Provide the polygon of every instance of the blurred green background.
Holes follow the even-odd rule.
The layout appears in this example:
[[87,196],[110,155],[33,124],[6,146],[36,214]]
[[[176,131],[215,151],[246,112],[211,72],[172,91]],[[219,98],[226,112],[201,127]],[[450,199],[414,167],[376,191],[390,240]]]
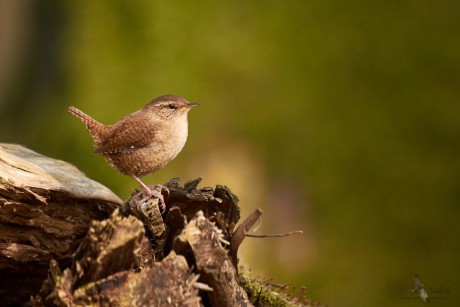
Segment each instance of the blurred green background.
[[[28,1],[0,0],[0,141],[23,144],[41,153],[73,163],[90,177],[106,185],[124,199],[137,187],[133,180],[118,173],[92,152],[94,147],[83,124],[67,113],[68,106],[74,105],[103,123],[111,124],[162,94],[176,94],[203,105],[189,114],[189,142],[176,160],[159,172],[143,180],[148,183],[162,183],[177,175],[185,181],[202,175],[205,185],[226,184],[240,197],[243,218],[259,206],[265,211],[263,224],[258,233],[276,233],[302,229],[306,234],[282,239],[246,239],[241,262],[252,269],[253,275],[274,278],[276,282],[305,286],[308,298],[332,306],[419,306],[422,301],[406,293],[413,286],[412,275],[418,273],[436,306],[452,306],[459,303],[460,240],[459,231],[460,203],[460,4],[453,1],[253,1]],[[445,293],[430,293],[442,286]]]

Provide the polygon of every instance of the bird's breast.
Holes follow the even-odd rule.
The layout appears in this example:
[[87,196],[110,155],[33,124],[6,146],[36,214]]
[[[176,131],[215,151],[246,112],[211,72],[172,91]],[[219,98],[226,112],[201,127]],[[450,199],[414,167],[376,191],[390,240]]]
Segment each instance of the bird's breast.
[[175,125],[170,125],[169,127],[168,140],[165,140],[165,143],[169,145],[165,146],[170,150],[172,155],[172,159],[182,150],[185,145],[188,135],[188,125],[187,120],[178,120]]

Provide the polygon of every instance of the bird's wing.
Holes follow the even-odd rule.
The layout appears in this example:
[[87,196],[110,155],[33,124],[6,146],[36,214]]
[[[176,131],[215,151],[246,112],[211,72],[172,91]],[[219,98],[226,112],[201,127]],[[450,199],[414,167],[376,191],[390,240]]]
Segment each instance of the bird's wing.
[[129,153],[146,147],[150,145],[155,137],[156,131],[153,126],[151,127],[146,127],[146,122],[137,116],[127,116],[121,121],[111,127],[112,130],[106,139],[102,141],[95,152],[100,154],[121,153]]

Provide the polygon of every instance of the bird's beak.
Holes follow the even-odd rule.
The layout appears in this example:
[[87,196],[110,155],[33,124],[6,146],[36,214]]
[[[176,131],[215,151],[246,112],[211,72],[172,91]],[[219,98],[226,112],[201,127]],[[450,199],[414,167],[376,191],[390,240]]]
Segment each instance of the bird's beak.
[[191,108],[201,106],[201,104],[197,103],[188,103],[187,106],[190,110]]

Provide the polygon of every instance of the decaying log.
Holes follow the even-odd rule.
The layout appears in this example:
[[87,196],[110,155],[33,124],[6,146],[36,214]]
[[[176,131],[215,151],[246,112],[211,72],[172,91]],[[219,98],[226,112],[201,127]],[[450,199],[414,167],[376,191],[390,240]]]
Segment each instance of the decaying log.
[[[0,301],[2,306],[14,306],[24,304],[37,306],[245,306],[260,305],[259,297],[261,292],[251,293],[250,281],[239,276],[237,253],[239,246],[262,213],[257,211],[244,221],[235,232],[240,216],[237,197],[225,186],[199,188],[200,178],[180,186],[178,178],[166,183],[168,190],[162,192],[168,209],[163,212],[159,209],[157,198],[145,195],[143,191],[136,192],[124,203],[106,188],[87,178],[74,167],[64,162],[44,157],[18,145],[0,144],[0,281]],[[11,276],[6,283],[5,276]]]
[[[135,193],[123,208],[123,214],[117,210],[106,220],[93,222],[86,237],[82,240],[74,256],[72,265],[61,273],[56,267],[56,263],[52,263],[48,279],[39,294],[34,300],[34,305],[75,305],[124,304],[135,306],[153,305],[158,306],[200,306],[202,298],[209,306],[251,306],[248,295],[240,285],[239,278],[226,249],[230,237],[217,227],[217,223],[225,223],[226,233],[231,234],[239,216],[235,198],[228,188],[219,185],[215,190],[210,188],[196,189],[199,179],[185,185],[188,189],[179,187],[177,182],[169,183],[168,210],[162,215],[158,207],[158,198],[145,199],[141,192]],[[165,233],[171,243],[166,244]],[[204,212],[198,209],[203,209],[208,213],[206,218]],[[199,296],[198,289],[204,290]],[[149,237],[148,244],[144,239]],[[227,217],[228,212],[234,213]]]

